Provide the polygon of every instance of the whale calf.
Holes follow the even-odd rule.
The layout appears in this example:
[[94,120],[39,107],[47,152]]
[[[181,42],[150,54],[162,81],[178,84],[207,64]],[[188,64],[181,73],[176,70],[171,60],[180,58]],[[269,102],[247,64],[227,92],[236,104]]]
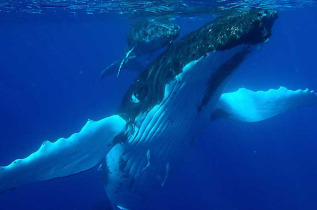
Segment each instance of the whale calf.
[[225,92],[226,87],[242,63],[246,61],[257,45],[266,41],[271,35],[271,29],[278,16],[275,10],[252,9],[248,11],[236,11],[220,17],[185,36],[167,49],[160,55],[139,75],[126,93],[118,111],[113,115],[98,121],[89,121],[79,132],[72,135],[68,138],[62,138],[54,142],[44,142],[40,149],[24,159],[15,160],[9,165],[0,168],[0,193],[27,184],[75,174],[89,169],[98,165],[105,182],[105,190],[114,209],[137,209],[139,203],[154,191],[167,185],[172,172],[187,153],[194,138],[198,137],[211,121],[222,117],[245,122],[259,122],[298,107],[315,105],[317,101],[316,92],[306,89],[293,91],[283,87],[266,91],[254,91],[243,89],[233,92]]
[[108,66],[101,74],[102,78],[108,76],[117,72],[118,78],[122,69],[127,69],[136,71],[140,71],[144,69],[142,64],[136,60],[137,57],[152,53],[172,43],[179,35],[180,27],[176,24],[167,19],[157,18],[155,19],[142,19],[138,21],[132,25],[128,35],[127,41],[128,49],[125,55],[121,58]]

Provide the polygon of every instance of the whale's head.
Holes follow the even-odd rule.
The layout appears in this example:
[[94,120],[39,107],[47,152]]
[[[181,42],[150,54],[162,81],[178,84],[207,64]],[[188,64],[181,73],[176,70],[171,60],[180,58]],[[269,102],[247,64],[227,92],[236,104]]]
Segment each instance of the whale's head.
[[155,19],[151,20],[145,19],[146,20],[141,20],[135,23],[131,28],[129,33],[127,42],[130,49],[134,47],[134,53],[138,55],[143,55],[157,50],[169,44],[179,36],[180,27],[176,24],[168,20],[164,19]]
[[[273,25],[275,21],[278,17],[277,11],[275,10],[260,10],[254,9],[249,12],[249,15],[245,16],[240,15],[239,14],[236,22],[237,26],[236,26],[238,31],[239,30],[241,34],[239,35],[241,36],[244,43],[249,44],[256,44],[261,43],[267,40],[271,35],[271,30]],[[242,31],[245,30],[247,29],[246,33]],[[231,31],[234,33],[235,31],[236,30]]]
[[[219,17],[213,21],[208,23],[203,27],[194,33],[189,34],[184,41],[187,40],[186,44],[192,43],[189,45],[192,46],[191,50],[189,54],[194,57],[199,57],[207,53],[214,51],[221,51],[225,50],[230,49],[241,44],[253,45],[261,43],[268,39],[271,35],[272,27],[274,23],[278,16],[276,10],[270,10],[252,9],[248,11],[238,12],[232,12],[231,14]],[[191,41],[195,39],[195,42]]]

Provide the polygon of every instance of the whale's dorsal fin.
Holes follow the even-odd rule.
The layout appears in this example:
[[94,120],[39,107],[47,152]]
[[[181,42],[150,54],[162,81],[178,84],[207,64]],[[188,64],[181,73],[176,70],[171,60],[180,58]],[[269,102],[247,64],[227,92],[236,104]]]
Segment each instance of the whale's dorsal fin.
[[300,89],[295,91],[289,90],[283,86],[278,89],[271,89],[267,91],[252,91],[241,87],[238,91],[234,92],[226,93],[222,94],[219,101],[215,112],[212,117],[213,119],[218,118],[226,118],[244,122],[256,122],[268,119],[285,112],[298,107],[308,106],[312,105],[317,104],[317,94],[313,91],[307,89],[303,90]]
[[61,138],[54,142],[45,141],[40,148],[40,149],[24,159],[18,159],[14,161],[9,165],[4,167],[0,167],[0,193],[26,184],[48,180],[59,177],[63,177],[75,174],[89,169],[97,165],[113,146],[112,141],[118,134],[122,132],[127,122],[117,115],[112,116],[98,121],[88,121],[86,125],[82,128],[80,132],[72,135],[68,139]]

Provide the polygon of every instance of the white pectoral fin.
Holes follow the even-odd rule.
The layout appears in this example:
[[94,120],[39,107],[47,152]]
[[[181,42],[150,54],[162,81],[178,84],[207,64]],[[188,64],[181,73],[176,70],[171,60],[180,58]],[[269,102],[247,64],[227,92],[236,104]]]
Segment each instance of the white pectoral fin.
[[126,121],[117,115],[112,116],[98,121],[88,121],[86,125],[82,128],[80,132],[72,135],[68,139],[61,138],[54,142],[45,141],[40,148],[40,149],[24,159],[18,159],[14,161],[9,165],[4,167],[0,167],[0,192],[15,188],[19,186],[40,181],[49,180],[54,178],[67,176],[87,170],[97,165],[113,146],[112,142],[115,136],[116,136],[125,129]]
[[307,89],[305,90],[300,89],[295,91],[289,90],[283,86],[278,89],[271,89],[267,91],[252,91],[247,89],[241,88],[238,91],[229,93],[225,93],[221,96],[215,112],[215,117],[223,117],[239,121],[246,122],[256,122],[268,119],[292,109],[299,107],[308,106],[315,104],[317,104],[317,96],[315,92]]

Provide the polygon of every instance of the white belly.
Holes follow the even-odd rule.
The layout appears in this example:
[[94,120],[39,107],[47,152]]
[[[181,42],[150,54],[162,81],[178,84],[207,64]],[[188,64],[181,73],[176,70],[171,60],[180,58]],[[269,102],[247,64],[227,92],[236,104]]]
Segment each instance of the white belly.
[[228,78],[224,78],[220,85],[213,93],[207,104],[201,107],[202,101],[205,95],[211,77],[219,68],[223,64],[242,48],[240,47],[223,52],[211,53],[197,60],[193,61],[185,66],[182,73],[177,76],[165,86],[164,99],[150,110],[145,113],[141,113],[136,117],[133,135],[129,136],[128,143],[115,146],[107,156],[107,163],[108,171],[106,177],[106,189],[109,197],[115,206],[119,205],[127,208],[131,208],[143,197],[150,191],[154,189],[163,187],[175,165],[180,162],[184,155],[188,150],[193,140],[208,124],[210,120],[210,115],[213,111]]

